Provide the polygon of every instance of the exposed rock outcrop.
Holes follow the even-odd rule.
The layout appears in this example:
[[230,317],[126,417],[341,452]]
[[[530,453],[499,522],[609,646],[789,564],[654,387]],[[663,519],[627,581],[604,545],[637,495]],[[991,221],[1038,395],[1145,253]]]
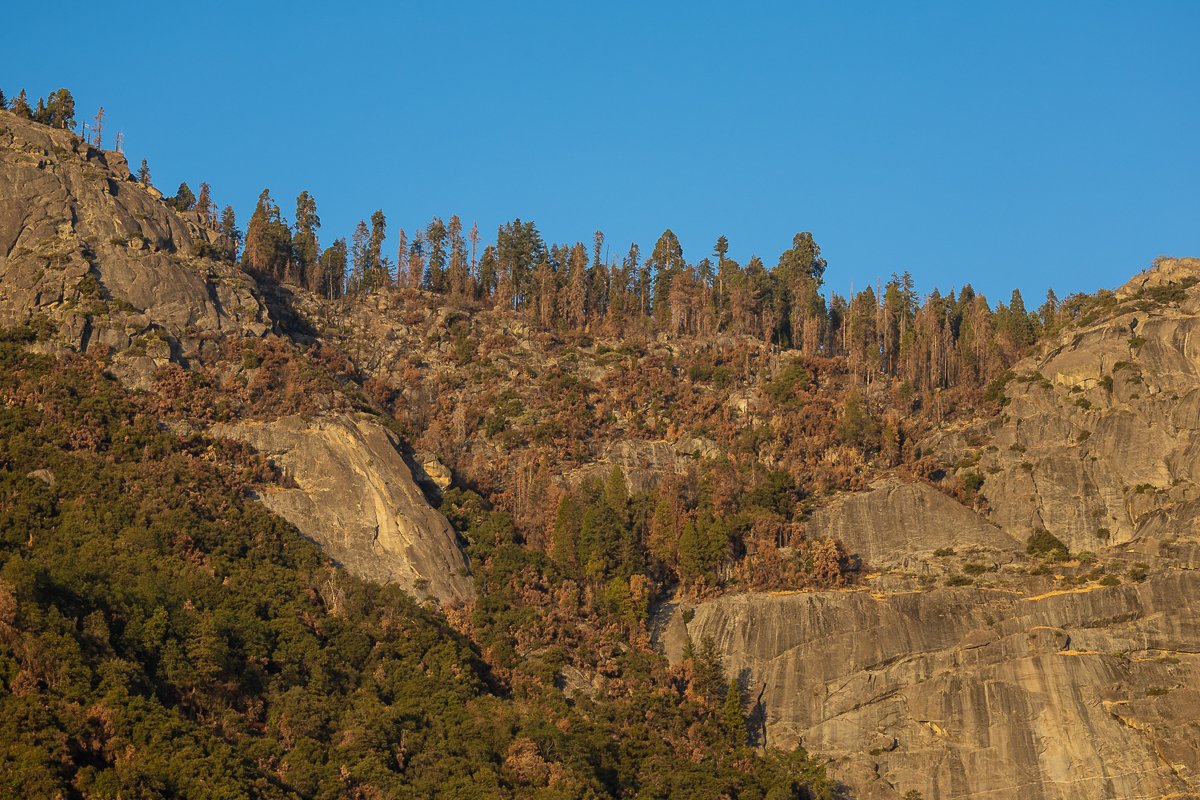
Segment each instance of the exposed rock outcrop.
[[808,525],[809,535],[839,539],[847,551],[876,567],[887,566],[914,569],[940,549],[974,550],[1002,556],[1023,550],[1023,544],[946,495],[925,484],[904,483],[886,478],[865,492],[842,496],[814,513]]
[[[167,356],[185,359],[200,352],[209,340],[226,333],[262,335],[272,324],[251,279],[232,265],[203,256],[220,240],[196,212],[176,213],[130,175],[124,155],[91,147],[69,131],[49,128],[0,111],[0,286],[0,325],[21,324],[39,315],[48,318],[58,329],[60,343],[81,351],[99,343],[120,351],[155,338],[168,343]],[[145,358],[141,346],[130,357]]]
[[1016,364],[1005,388],[1008,403],[999,419],[934,437],[926,446],[949,462],[973,460],[991,510],[989,518],[1021,541],[1034,529],[1046,528],[1074,550],[1092,550],[1145,538],[1156,540],[1197,529],[1200,498],[1200,448],[1196,444],[1200,420],[1200,259],[1169,259],[1118,289],[1098,321],[1068,329],[1038,355]]
[[272,488],[261,493],[262,502],[320,545],[335,560],[352,573],[371,580],[398,584],[418,596],[432,597],[447,605],[461,604],[474,596],[467,563],[450,523],[425,500],[399,450],[394,436],[369,416],[329,416],[311,420],[289,416],[270,423],[248,422],[215,426],[213,434],[246,441],[273,460],[283,470],[295,488]]
[[971,588],[949,588],[889,594],[862,591],[730,596],[696,606],[690,623],[677,611],[664,638],[668,656],[680,658],[686,638],[712,637],[725,655],[727,669],[742,676],[754,697],[763,689],[768,743],[785,748],[799,744],[833,759],[832,770],[862,798],[896,798],[915,788],[928,800],[956,798],[1071,799],[1161,797],[1200,789],[1200,572],[1171,569],[1138,585],[1051,592],[1035,595]]
[[[878,570],[860,590],[731,596],[674,611],[660,638],[669,656],[679,659],[687,638],[713,637],[732,672],[740,674],[754,697],[762,690],[767,741],[785,747],[800,743],[833,759],[831,767],[862,798],[898,798],[914,788],[927,800],[978,798],[984,800],[1200,797],[1200,447],[1200,259],[1166,260],[1100,301],[1092,314],[1013,368],[1001,415],[932,435],[920,448],[983,485],[974,511],[927,486],[885,480],[816,511],[808,524],[809,534],[833,536]],[[1026,537],[1045,528],[1076,551],[1095,551],[1095,570],[1073,566],[1075,581],[1023,555]],[[935,586],[956,565],[981,578],[976,586]],[[949,583],[973,582],[956,572]]]

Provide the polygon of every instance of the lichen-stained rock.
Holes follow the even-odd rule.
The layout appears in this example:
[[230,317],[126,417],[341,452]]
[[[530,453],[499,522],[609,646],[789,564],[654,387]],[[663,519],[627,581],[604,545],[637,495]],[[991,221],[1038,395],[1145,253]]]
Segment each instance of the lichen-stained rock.
[[1000,529],[948,496],[925,484],[905,483],[892,479],[884,479],[866,491],[842,496],[814,513],[807,527],[810,536],[831,537],[839,540],[848,554],[856,555],[871,566],[910,566],[940,549],[996,551],[998,555],[1020,552],[1024,546]]
[[339,415],[306,420],[291,415],[272,422],[244,422],[213,427],[215,435],[246,441],[278,464],[295,488],[268,488],[259,493],[261,501],[323,547],[324,551],[347,570],[369,580],[398,584],[419,597],[432,597],[446,605],[462,604],[474,596],[466,559],[447,519],[430,506],[416,484],[392,434],[367,415]]
[[927,799],[975,798],[995,800],[1190,797],[1200,789],[1200,572],[1172,569],[1141,584],[1028,594],[972,588],[946,588],[891,594],[855,591],[729,596],[694,606],[690,620],[677,608],[663,639],[672,660],[681,659],[685,641],[712,637],[724,655],[727,671],[741,676],[754,698],[763,690],[768,743],[785,748],[799,744],[833,759],[832,770],[862,798],[897,798],[915,788]]
[[57,326],[61,344],[80,351],[99,343],[120,351],[147,334],[165,334],[174,344],[174,357],[185,359],[200,352],[206,341],[226,333],[262,335],[272,323],[252,279],[234,265],[205,256],[221,238],[196,212],[175,212],[146,187],[132,180],[123,155],[91,147],[69,131],[42,126],[0,110],[0,288],[0,325],[20,324],[42,315]]

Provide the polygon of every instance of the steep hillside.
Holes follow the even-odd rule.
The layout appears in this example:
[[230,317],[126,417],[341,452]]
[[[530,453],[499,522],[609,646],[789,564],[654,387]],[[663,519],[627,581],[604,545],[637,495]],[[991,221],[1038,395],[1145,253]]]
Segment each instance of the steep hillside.
[[1200,530],[1195,517],[1196,468],[1191,457],[1200,421],[1192,410],[1200,382],[1192,335],[1200,305],[1200,260],[1166,260],[1113,294],[1100,294],[1086,316],[1012,369],[1003,386],[1006,400],[999,416],[933,433],[920,448],[975,489],[970,508],[931,499],[922,484],[883,483],[814,513],[810,529],[834,535],[880,568],[856,591],[740,595],[677,607],[661,637],[670,656],[681,659],[686,640],[712,639],[755,692],[762,691],[768,740],[780,745],[799,743],[835,758],[835,772],[866,797],[898,797],[914,788],[927,798],[1002,798],[1191,797],[1200,791],[1200,616]]
[[[994,307],[971,289],[918,299],[907,275],[847,299],[818,293],[826,264],[810,234],[798,234],[775,268],[727,259],[689,264],[669,230],[649,257],[609,263],[580,244],[546,246],[533,223],[513,221],[469,261],[461,222],[434,220],[392,267],[382,254],[383,214],[363,227],[348,275],[344,239],[317,256],[315,200],[303,193],[294,231],[264,190],[240,247],[204,212],[181,210],[131,175],[122,155],[0,111],[0,420],[9,434],[0,449],[0,679],[10,695],[0,708],[8,742],[0,782],[9,792],[72,796],[407,796],[666,797],[1061,798],[1190,796],[1200,790],[1200,629],[1198,621],[1200,361],[1192,332],[1200,311],[1200,260],[1165,260],[1120,289],[1026,310],[1019,296]],[[833,781],[797,745],[828,758]]]
[[[222,434],[248,439],[286,463],[290,479],[315,488],[297,504],[295,490],[269,493],[268,505],[279,510],[350,570],[369,579],[399,582],[405,589],[457,604],[471,595],[466,562],[448,522],[428,504],[396,448],[380,427],[320,448],[323,438],[293,424],[288,447],[266,435],[280,425],[250,425],[251,419],[267,423],[293,412],[334,414],[325,430],[344,428],[335,414],[351,409],[339,381],[280,339],[264,345],[259,340],[277,328],[255,278],[220,256],[233,247],[199,211],[180,212],[164,203],[161,192],[134,179],[122,154],[95,149],[73,134],[0,112],[0,307],[0,325],[31,324],[42,334],[39,347],[103,354],[109,370],[129,385],[162,397],[161,410],[189,429],[236,418],[244,424],[224,428]],[[382,488],[371,495],[332,502],[324,499],[357,479]],[[277,373],[306,375],[303,398],[279,396],[283,379]],[[216,376],[209,386],[221,398],[200,398],[201,373]],[[296,466],[279,450],[304,450],[304,463]],[[261,346],[268,355],[266,367],[256,354]]]
[[573,703],[557,688],[555,657],[547,653],[520,677],[491,670],[476,645],[400,588],[362,581],[337,568],[291,526],[245,496],[247,485],[272,471],[244,445],[168,433],[91,358],[35,356],[31,330],[0,330],[0,797],[90,798],[457,798],[698,797],[737,796],[834,797],[835,786],[801,753],[758,755],[731,742],[715,706],[679,689],[661,663],[607,640],[619,686],[598,686]]
[[123,155],[91,147],[69,131],[52,129],[11,114],[0,114],[0,278],[6,290],[0,298],[0,325],[23,324],[41,313],[52,319],[62,343],[82,350],[98,345],[132,353],[126,367],[145,373],[168,358],[195,358],[215,338],[228,333],[262,335],[272,326],[253,282],[242,272],[206,255],[219,248],[218,236],[197,213],[177,213],[163,205],[159,191],[134,181]]

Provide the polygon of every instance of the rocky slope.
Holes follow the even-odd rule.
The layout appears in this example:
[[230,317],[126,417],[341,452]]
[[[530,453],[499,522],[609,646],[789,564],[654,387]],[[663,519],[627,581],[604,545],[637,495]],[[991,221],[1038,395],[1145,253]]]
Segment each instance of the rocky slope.
[[100,344],[127,353],[126,366],[144,373],[166,359],[185,360],[196,355],[214,338],[229,333],[263,335],[272,325],[252,279],[233,266],[201,255],[220,238],[195,212],[178,213],[164,205],[159,192],[132,179],[123,154],[93,148],[68,131],[52,129],[7,113],[0,115],[0,281],[6,290],[0,296],[0,325],[18,324],[40,315],[54,322],[63,343],[81,351]]
[[[222,240],[197,212],[179,212],[163,203],[161,193],[132,179],[123,154],[96,149],[68,131],[51,129],[0,110],[0,327],[33,322],[50,330],[55,347],[83,352],[103,347],[112,352],[111,369],[130,387],[150,388],[157,369],[171,362],[186,366],[215,355],[226,337],[262,337],[278,327],[254,278],[227,261],[208,257]],[[325,548],[333,558],[358,575],[385,582],[393,581],[422,596],[458,604],[472,594],[465,559],[447,520],[431,507],[415,484],[390,432],[362,417],[304,421],[292,418],[226,427],[213,432],[247,440],[280,462],[299,488],[265,492],[261,499]]]
[[430,596],[445,604],[460,604],[474,596],[466,562],[455,533],[444,517],[427,504],[397,446],[396,437],[367,415],[322,417],[311,421],[289,416],[269,423],[248,422],[215,426],[215,434],[247,441],[283,469],[291,488],[268,487],[260,495],[261,501],[323,547],[334,560],[355,574],[381,583],[397,583],[419,597]]
[[[1200,427],[1200,356],[1193,333],[1200,322],[1200,260],[1168,260],[1101,301],[1095,314],[1014,367],[1002,415],[937,434],[922,446],[961,474],[976,473],[984,479],[975,512],[923,486],[886,482],[817,511],[810,527],[834,535],[878,569],[854,591],[738,595],[676,608],[660,638],[669,656],[680,659],[686,640],[711,637],[763,706],[766,741],[785,746],[799,743],[833,758],[835,771],[863,798],[893,798],[915,788],[926,798],[1144,798],[1200,796],[1200,529],[1197,525],[1196,433]],[[1047,529],[1081,555],[1075,561],[1050,565],[1024,556],[1024,540],[1035,530]]]

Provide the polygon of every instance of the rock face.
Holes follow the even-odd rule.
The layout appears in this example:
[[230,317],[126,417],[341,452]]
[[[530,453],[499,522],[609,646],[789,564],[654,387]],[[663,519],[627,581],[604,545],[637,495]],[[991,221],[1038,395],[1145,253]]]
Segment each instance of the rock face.
[[61,342],[79,351],[100,343],[119,351],[139,342],[166,341],[168,358],[185,359],[199,352],[211,338],[231,332],[260,335],[269,329],[270,320],[250,278],[232,265],[202,256],[220,239],[197,212],[174,212],[151,189],[132,180],[124,155],[91,147],[69,131],[51,129],[0,110],[0,286],[0,325],[20,324],[40,315],[58,326]]
[[[1005,391],[1009,401],[1000,420],[937,437],[930,445],[947,460],[979,459],[973,469],[986,478],[982,490],[991,507],[990,519],[1021,541],[1035,528],[1046,528],[1075,550],[1096,550],[1107,545],[1162,540],[1196,528],[1200,504],[1200,451],[1196,436],[1200,422],[1200,259],[1170,259],[1118,289],[1101,321],[1068,330],[1042,354],[1017,363]],[[988,448],[971,447],[969,442],[990,439]]]
[[763,691],[768,743],[785,748],[799,744],[833,759],[832,770],[862,798],[895,798],[914,788],[931,800],[955,798],[1072,799],[1155,797],[1200,791],[1200,574],[1191,570],[1170,570],[1141,584],[1029,595],[961,587],[886,594],[867,591],[731,596],[697,606],[688,625],[677,612],[664,639],[668,656],[680,658],[687,633],[696,641],[710,635],[726,656],[726,668],[743,676],[752,697]]
[[[1098,311],[1013,368],[1000,416],[934,435],[920,449],[982,482],[977,512],[926,486],[886,480],[816,511],[809,523],[809,533],[834,536],[878,571],[857,591],[735,595],[673,611],[659,638],[669,657],[680,659],[685,642],[711,636],[752,697],[762,696],[766,741],[784,747],[800,744],[832,758],[831,769],[861,798],[898,798],[914,788],[927,800],[974,798],[982,800],[1200,797],[1200,445],[1200,259],[1168,260],[1104,298]],[[1048,567],[1024,555],[1024,540],[1044,528],[1085,557],[1084,566]]]
[[[163,203],[161,192],[133,180],[123,154],[93,148],[68,131],[52,129],[0,110],[0,327],[37,321],[52,327],[54,347],[83,351],[100,345],[115,351],[109,369],[134,388],[148,387],[156,368],[173,361],[186,365],[226,336],[263,336],[275,327],[255,280],[232,263],[209,257],[226,243],[198,212],[180,212]],[[368,419],[340,417],[306,423],[296,418],[226,426],[218,433],[247,440],[279,461],[300,488],[265,491],[262,501],[327,549],[330,556],[353,572],[373,580],[398,583],[412,592],[451,604],[462,603],[473,594],[465,559],[450,524],[426,502],[389,433]]]
[[885,479],[866,492],[844,496],[814,513],[808,527],[810,535],[839,539],[848,552],[857,555],[869,565],[913,568],[942,548],[964,549],[1001,556],[1023,550],[1024,545],[964,506],[928,485],[906,483]]
[[259,499],[295,526],[350,572],[370,580],[398,584],[418,596],[435,598],[445,605],[460,605],[474,596],[465,558],[450,523],[426,502],[399,450],[394,436],[367,415],[326,417],[307,421],[289,416],[270,423],[248,422],[216,426],[213,434],[246,441],[280,466],[296,487],[266,490]]

